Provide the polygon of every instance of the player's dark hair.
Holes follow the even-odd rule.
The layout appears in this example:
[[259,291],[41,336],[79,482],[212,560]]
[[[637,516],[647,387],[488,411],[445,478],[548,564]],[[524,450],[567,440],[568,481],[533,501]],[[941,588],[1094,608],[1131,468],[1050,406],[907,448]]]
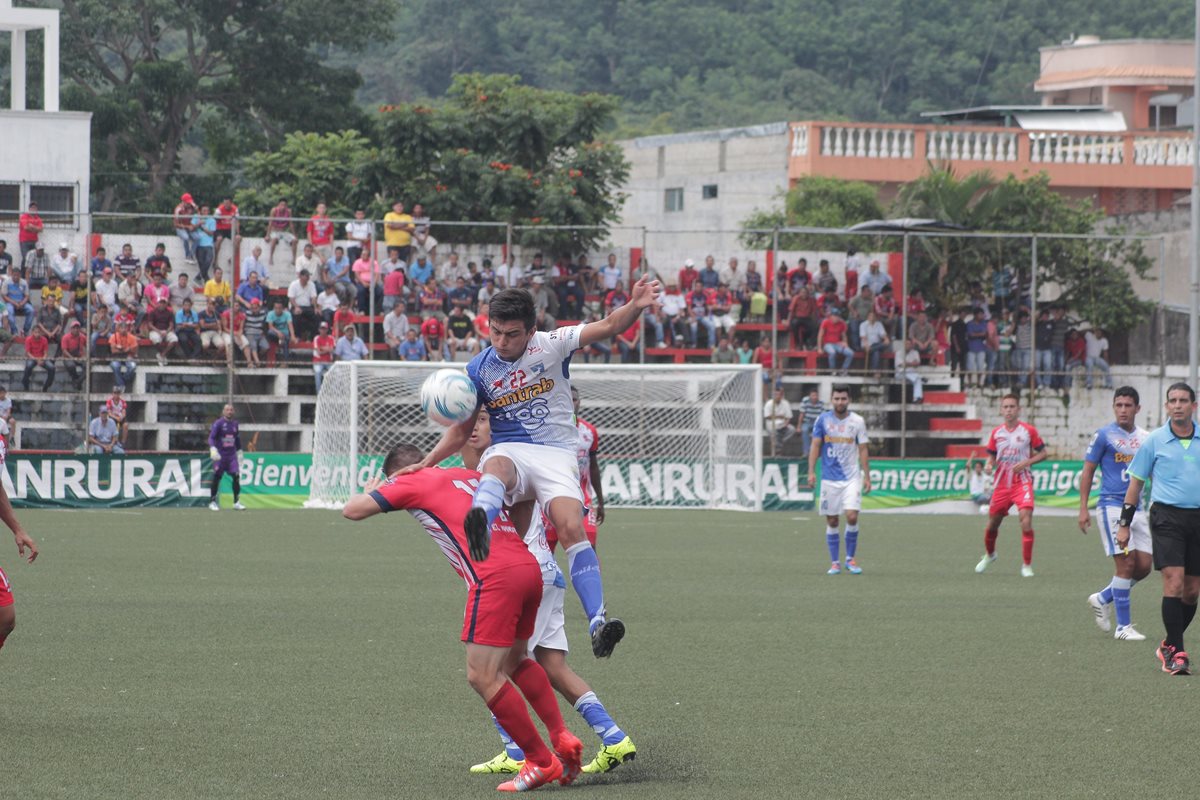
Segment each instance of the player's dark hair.
[[1018,395],[1010,392],[1004,395],[1000,398],[1002,404],[1003,400],[1011,399],[1019,405],[1020,405],[1020,399]]
[[1131,398],[1135,405],[1140,405],[1140,395],[1134,387],[1126,385],[1118,388],[1114,393],[1114,402],[1121,397],[1127,397]]
[[526,331],[532,330],[536,322],[536,312],[532,295],[525,289],[511,288],[499,291],[493,297],[489,305],[489,313],[491,322],[521,322],[524,326]]
[[1190,402],[1196,402],[1196,396],[1195,391],[1188,383],[1180,381],[1173,384],[1167,389],[1166,396],[1169,399],[1172,392],[1179,390],[1186,391],[1189,396]]
[[831,385],[831,395],[841,393],[850,394],[850,385],[843,383]]
[[425,454],[420,448],[413,444],[406,442],[400,442],[391,448],[386,457],[383,466],[383,473],[389,476],[401,469],[421,461]]

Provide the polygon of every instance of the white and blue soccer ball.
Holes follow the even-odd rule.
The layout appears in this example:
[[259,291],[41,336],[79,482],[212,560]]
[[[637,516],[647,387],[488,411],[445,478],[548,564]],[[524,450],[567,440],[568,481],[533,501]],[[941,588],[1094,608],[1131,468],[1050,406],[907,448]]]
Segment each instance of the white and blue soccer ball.
[[450,426],[463,422],[472,416],[476,410],[479,402],[475,385],[463,372],[449,368],[439,370],[428,376],[421,387],[420,400],[422,412],[432,421],[444,426]]

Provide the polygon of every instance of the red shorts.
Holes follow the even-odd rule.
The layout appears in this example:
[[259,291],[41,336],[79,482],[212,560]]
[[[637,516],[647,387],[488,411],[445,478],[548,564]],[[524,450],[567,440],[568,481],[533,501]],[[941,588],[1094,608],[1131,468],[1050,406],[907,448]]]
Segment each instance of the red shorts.
[[13,605],[14,599],[11,591],[11,587],[5,574],[2,568],[0,568],[0,607],[5,607]]
[[536,561],[531,557],[503,569],[497,569],[479,583],[469,587],[461,638],[463,642],[495,647],[511,647],[516,641],[529,639],[533,634],[538,610],[542,596],[542,582],[541,571]]
[[[589,509],[588,513],[585,517],[584,522],[585,535],[594,549],[596,548],[597,534],[597,528],[593,511]],[[550,522],[548,518],[544,518],[544,524],[546,536],[547,547],[553,552],[559,543],[556,530]]]
[[1015,504],[1019,510],[1034,508],[1034,496],[1032,480],[1014,480],[1010,482],[1002,482],[994,487],[988,513],[993,516],[1006,516],[1010,507]]

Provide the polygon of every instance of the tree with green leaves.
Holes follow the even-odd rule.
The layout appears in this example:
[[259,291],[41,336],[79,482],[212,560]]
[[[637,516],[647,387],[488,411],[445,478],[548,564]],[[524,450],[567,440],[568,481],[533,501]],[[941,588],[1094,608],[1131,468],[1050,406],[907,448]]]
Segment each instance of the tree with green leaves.
[[97,210],[137,209],[162,211],[166,192],[179,189],[177,173],[186,146],[202,145],[225,164],[244,153],[281,142],[292,129],[321,132],[360,125],[365,117],[352,101],[360,80],[354,69],[325,66],[319,49],[335,30],[343,48],[358,50],[385,28],[394,5],[386,0],[202,0],[194,3],[169,0],[62,0],[62,63],[64,83],[63,107],[93,112],[93,185],[100,195]]
[[[739,238],[748,248],[759,249],[773,246],[772,230],[787,227],[802,227],[843,229],[862,222],[883,218],[884,212],[878,198],[878,189],[864,182],[812,175],[801,178],[783,196],[783,209],[757,211],[741,223],[743,233]],[[862,249],[870,241],[869,237],[850,237],[829,235],[792,233],[780,235],[779,246],[785,250],[837,250],[851,248]]]

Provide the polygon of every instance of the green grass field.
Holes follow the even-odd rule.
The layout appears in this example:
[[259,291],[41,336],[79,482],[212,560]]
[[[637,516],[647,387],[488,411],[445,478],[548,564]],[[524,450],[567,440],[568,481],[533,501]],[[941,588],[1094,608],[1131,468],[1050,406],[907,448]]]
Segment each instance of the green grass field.
[[[1152,640],[1137,644],[1116,642],[1096,630],[1083,599],[1106,581],[1109,567],[1094,536],[1081,537],[1069,518],[1039,519],[1035,579],[1019,579],[1019,535],[1012,520],[1000,536],[1000,560],[982,577],[972,572],[981,552],[982,518],[864,515],[860,559],[866,575],[827,577],[822,525],[815,515],[614,510],[602,530],[601,551],[610,608],[628,623],[629,634],[610,661],[596,662],[585,643],[581,610],[568,592],[568,630],[579,648],[571,661],[639,745],[639,759],[606,776],[539,791],[605,798],[1051,797],[1144,796],[1194,762],[1187,721],[1194,717],[1200,678],[1174,678],[1159,672],[1151,641],[1160,634],[1158,577],[1134,590],[1134,620]],[[353,525],[328,512],[23,512],[44,553],[34,567],[19,564],[9,538],[0,536],[0,555],[17,593],[18,629],[0,655],[0,796],[18,798],[449,798],[494,796],[495,777],[467,775],[466,766],[500,752],[485,707],[465,683],[460,630],[464,587],[432,543],[406,515],[392,515]],[[566,719],[592,753],[597,740],[567,707]]]

